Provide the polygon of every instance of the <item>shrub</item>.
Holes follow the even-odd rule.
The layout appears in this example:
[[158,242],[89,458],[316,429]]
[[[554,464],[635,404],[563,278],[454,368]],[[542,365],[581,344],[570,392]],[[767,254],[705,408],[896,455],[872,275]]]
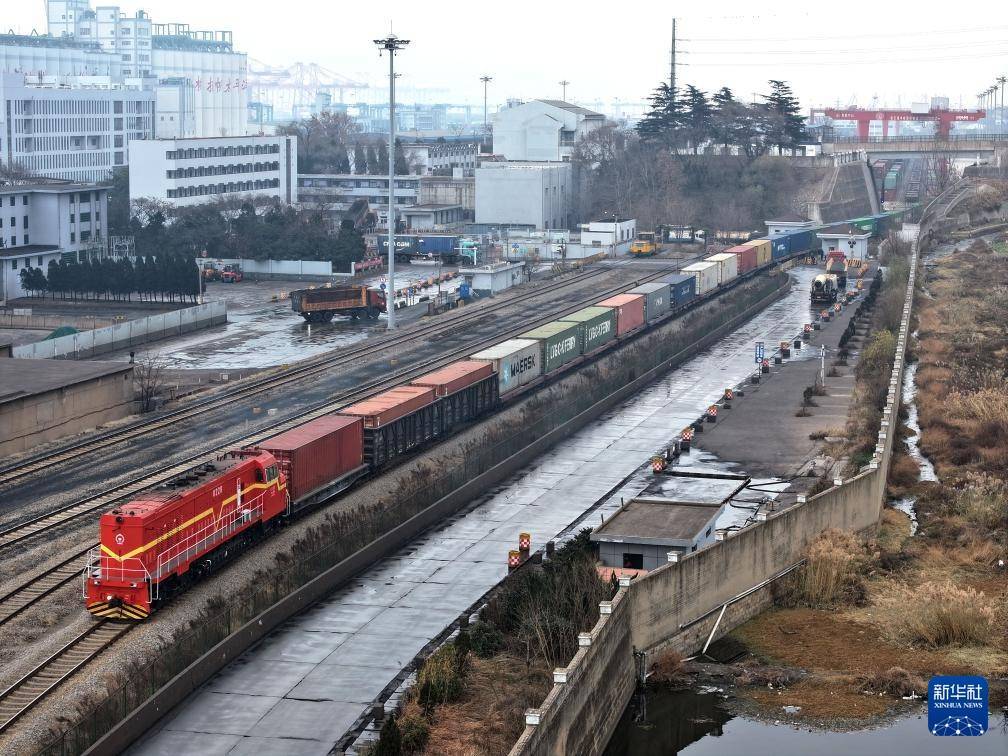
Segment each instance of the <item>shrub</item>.
[[429,711],[435,706],[457,700],[462,693],[464,682],[459,669],[457,653],[454,644],[446,644],[433,653],[424,663],[418,673],[415,689],[418,702],[425,711]]
[[959,587],[948,581],[925,583],[915,588],[900,584],[876,602],[885,620],[883,628],[891,640],[913,646],[921,645],[933,648],[960,645],[983,645],[992,642],[995,625],[995,613],[984,594],[968,587]]
[[400,756],[403,752],[401,734],[396,721],[395,717],[389,717],[383,725],[379,735],[379,739],[373,751],[373,756]]
[[688,685],[688,676],[685,669],[682,656],[674,650],[669,650],[660,654],[652,666],[649,682],[673,688],[680,688]]
[[843,605],[862,605],[868,595],[862,580],[863,574],[878,561],[878,554],[861,543],[851,534],[835,530],[828,530],[809,546],[806,553],[806,563],[786,578],[777,589],[776,596],[779,603],[788,606],[807,606],[813,608],[832,608]]
[[430,737],[430,725],[419,709],[415,704],[410,704],[397,720],[398,728],[401,734],[401,746],[403,754],[418,754],[423,752],[426,747]]
[[778,688],[787,686],[801,678],[801,673],[797,670],[790,668],[769,666],[757,664],[742,666],[736,680],[737,684],[744,686],[771,687]]
[[900,697],[905,697],[914,694],[921,696],[926,694],[927,684],[922,678],[900,667],[891,667],[887,671],[872,675],[860,676],[859,681],[865,690],[875,693],[884,693]]
[[504,640],[502,633],[495,627],[486,622],[481,621],[474,624],[470,632],[470,640],[472,651],[482,658],[487,658],[494,655],[503,648]]

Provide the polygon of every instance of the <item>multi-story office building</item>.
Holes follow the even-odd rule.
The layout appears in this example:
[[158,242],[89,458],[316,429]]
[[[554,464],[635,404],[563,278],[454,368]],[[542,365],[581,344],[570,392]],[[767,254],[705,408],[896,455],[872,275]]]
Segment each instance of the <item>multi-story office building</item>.
[[[0,65],[3,71],[40,73],[44,76],[79,75],[109,76],[116,80],[136,78],[153,78],[157,87],[167,86],[171,90],[163,102],[159,93],[159,113],[164,110],[177,116],[156,121],[158,136],[169,137],[243,136],[247,129],[247,60],[245,54],[234,50],[231,32],[194,30],[184,23],[157,24],[142,10],[130,15],[123,14],[118,6],[102,6],[92,9],[89,0],[47,0],[48,36],[0,35]],[[180,85],[186,90],[179,102]]]
[[23,74],[0,73],[0,160],[9,165],[18,165],[37,176],[91,182],[109,180],[114,167],[126,164],[128,146],[131,140],[152,138],[154,131],[154,92],[142,79],[117,84],[109,77],[98,76],[86,77],[27,76]]
[[442,175],[451,176],[457,168],[460,172],[460,177],[473,176],[479,158],[479,141],[453,141],[404,143],[402,149],[408,163],[417,166],[417,172],[426,175]]
[[292,136],[246,136],[213,138],[136,141],[130,146],[130,199],[153,198],[167,201],[177,206],[202,204],[217,198],[272,198],[290,204],[298,201],[297,162],[297,139]]
[[[355,200],[364,199],[377,211],[388,204],[388,176],[345,174],[303,174],[298,176],[298,195],[302,204],[323,205],[339,211],[347,210]],[[421,178],[417,176],[396,176],[395,180],[396,202],[399,207],[417,204]]]
[[0,252],[0,295],[4,300],[24,296],[20,281],[20,271],[26,267],[47,268],[49,261],[71,253],[75,258],[78,252],[104,247],[107,236],[107,208],[108,186],[67,182],[50,182],[36,184],[0,185],[0,239],[4,240]]

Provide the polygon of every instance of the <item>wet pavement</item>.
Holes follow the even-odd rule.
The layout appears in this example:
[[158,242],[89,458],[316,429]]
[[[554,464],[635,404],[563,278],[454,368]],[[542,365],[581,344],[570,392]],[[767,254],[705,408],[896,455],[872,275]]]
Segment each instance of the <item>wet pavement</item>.
[[[791,292],[743,326],[622,405],[592,423],[534,463],[484,495],[468,509],[373,567],[323,602],[290,621],[211,680],[130,751],[136,754],[173,754],[183,750],[202,753],[324,754],[348,731],[381,691],[394,684],[401,670],[426,645],[506,575],[508,550],[516,547],[519,532],[530,532],[534,550],[559,535],[562,539],[616,511],[622,500],[635,496],[656,483],[646,466],[653,453],[662,449],[730,386],[737,384],[754,369],[753,342],[776,343],[793,335],[809,319],[808,286],[816,270],[799,268]],[[722,499],[724,483],[664,476],[659,484],[663,493],[701,501]],[[744,508],[723,513],[719,528],[741,523],[751,513]],[[705,470],[725,468],[710,456],[700,455],[682,462]]]
[[[290,291],[318,284],[307,282],[248,281],[238,284],[210,284],[207,293],[207,300],[225,299],[228,304],[228,324],[145,345],[137,350],[161,355],[168,369],[217,370],[253,370],[288,364],[348,346],[385,332],[387,319],[384,313],[375,321],[338,316],[329,324],[309,326],[300,315],[294,312],[288,299],[270,300],[274,297],[286,297]],[[417,304],[422,297],[437,296],[438,286],[420,286],[436,273],[421,266],[405,266],[406,270],[396,273],[397,286],[416,285],[416,293],[407,303],[416,305],[398,313],[401,322],[412,322],[427,312],[425,303]],[[124,362],[130,360],[129,349],[105,356],[101,359]],[[445,293],[458,289],[460,278],[441,283],[440,292]],[[387,278],[377,275],[363,279],[362,284],[377,286]]]

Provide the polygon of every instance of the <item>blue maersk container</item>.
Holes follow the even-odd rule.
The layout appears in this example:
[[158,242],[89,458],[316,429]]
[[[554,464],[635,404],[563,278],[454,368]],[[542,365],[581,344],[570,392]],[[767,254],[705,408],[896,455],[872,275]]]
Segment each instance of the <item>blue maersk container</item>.
[[696,292],[696,277],[686,274],[673,274],[662,278],[661,277],[660,281],[669,285],[671,293],[670,299],[673,307],[680,307],[695,298]]

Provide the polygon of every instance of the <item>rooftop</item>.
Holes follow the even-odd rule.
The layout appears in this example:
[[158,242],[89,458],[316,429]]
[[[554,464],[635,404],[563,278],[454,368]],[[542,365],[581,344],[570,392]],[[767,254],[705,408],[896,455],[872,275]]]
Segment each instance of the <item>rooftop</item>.
[[811,223],[812,221],[796,213],[787,213],[777,217],[766,221],[766,223]]
[[866,231],[854,225],[847,225],[843,227],[830,230],[830,231],[817,233],[817,238],[840,238],[848,236],[852,236],[858,238],[870,236],[870,231]]
[[603,114],[578,106],[574,104],[559,100],[540,100],[540,102],[589,118],[604,118]]
[[0,248],[0,258],[8,259],[52,252],[60,249],[58,245],[50,245],[35,244],[31,245],[26,245],[18,247]]
[[48,359],[35,359],[5,358],[0,360],[0,403],[15,401],[33,395],[40,394],[107,376],[122,373],[132,373],[133,365],[126,363]]
[[628,502],[609,519],[594,530],[591,536],[592,541],[621,542],[667,546],[681,546],[690,544],[722,510],[724,504],[720,502],[686,502],[656,497],[639,497]]
[[430,203],[421,205],[414,205],[402,208],[402,212],[406,214],[412,214],[437,211],[449,209],[462,209],[461,205],[453,203]]
[[92,191],[111,188],[106,184],[77,182],[69,181],[41,181],[33,178],[30,182],[22,183],[0,183],[0,194],[15,194],[29,192],[65,192]]

